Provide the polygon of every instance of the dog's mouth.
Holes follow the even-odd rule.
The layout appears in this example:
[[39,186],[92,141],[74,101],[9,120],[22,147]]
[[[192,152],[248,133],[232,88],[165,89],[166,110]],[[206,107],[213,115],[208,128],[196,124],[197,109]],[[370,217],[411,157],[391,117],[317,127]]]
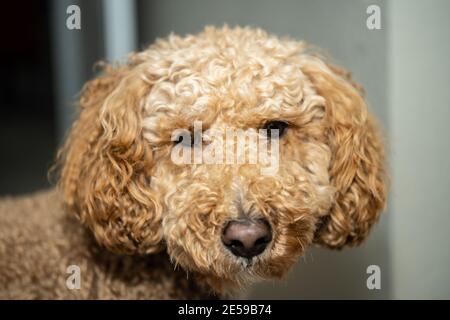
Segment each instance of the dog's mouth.
[[244,258],[238,259],[239,261],[237,262],[243,272],[247,272],[253,274],[258,273],[264,266],[268,264],[268,260],[269,261],[267,257],[259,256],[258,257],[248,258]]
[[220,279],[241,285],[267,280],[282,278],[303,252],[304,245],[300,245],[299,236],[293,234],[298,228],[281,228],[282,233],[274,222],[257,216],[226,220],[219,224],[222,228],[215,228],[215,235],[208,234],[210,238],[204,237],[200,238],[196,233],[188,233],[191,238],[190,246],[186,246],[186,240],[177,239],[169,243],[169,252],[174,262],[187,270],[217,279]]
[[239,278],[243,277],[247,279],[251,282],[267,279],[273,278],[268,268],[272,261],[272,243],[270,243],[268,247],[258,255],[246,257],[244,256],[237,256],[233,254],[230,250],[226,249],[225,250],[228,262],[232,266],[231,268],[236,272],[230,272],[228,276],[234,278],[235,274]]

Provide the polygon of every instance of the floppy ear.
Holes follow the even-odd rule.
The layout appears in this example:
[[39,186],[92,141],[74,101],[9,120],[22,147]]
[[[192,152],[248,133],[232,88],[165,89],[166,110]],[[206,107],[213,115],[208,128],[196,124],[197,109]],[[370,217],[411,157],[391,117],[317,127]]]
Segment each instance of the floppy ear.
[[73,125],[63,147],[58,155],[61,172],[59,184],[63,192],[65,204],[79,216],[82,222],[90,228],[99,242],[113,251],[123,253],[149,253],[159,250],[162,234],[160,226],[161,218],[161,210],[157,200],[150,189],[151,171],[153,166],[152,151],[144,141],[142,135],[140,112],[141,102],[150,89],[149,84],[144,82],[130,66],[114,68],[106,66],[104,74],[85,84],[79,104],[81,111],[79,118]]
[[386,203],[386,180],[383,144],[374,118],[369,114],[367,106],[362,96],[361,88],[353,83],[348,72],[325,63],[317,57],[308,57],[305,61],[302,70],[309,78],[319,95],[323,96],[326,101],[326,114],[325,118],[327,139],[332,155],[329,171],[331,184],[336,190],[335,201],[328,215],[324,217],[322,224],[316,232],[315,242],[322,245],[333,248],[339,248],[345,245],[358,245],[366,238],[372,226],[377,220]]

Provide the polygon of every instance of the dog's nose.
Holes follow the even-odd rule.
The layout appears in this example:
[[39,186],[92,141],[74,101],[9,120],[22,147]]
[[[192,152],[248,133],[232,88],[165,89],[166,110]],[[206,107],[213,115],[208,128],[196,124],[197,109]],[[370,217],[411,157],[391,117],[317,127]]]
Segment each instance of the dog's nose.
[[225,228],[222,237],[223,244],[235,255],[240,257],[244,257],[249,259],[262,253],[266,248],[272,239],[272,235],[269,224],[266,220],[257,220],[255,221],[247,219],[235,220],[229,222]]

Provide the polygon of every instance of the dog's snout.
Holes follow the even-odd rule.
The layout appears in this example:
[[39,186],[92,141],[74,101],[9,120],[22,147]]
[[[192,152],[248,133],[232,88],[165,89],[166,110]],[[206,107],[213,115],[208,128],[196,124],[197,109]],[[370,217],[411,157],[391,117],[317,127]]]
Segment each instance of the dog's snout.
[[272,239],[272,235],[270,227],[266,220],[257,220],[255,221],[247,219],[235,220],[229,222],[225,228],[222,237],[223,244],[235,255],[240,257],[244,257],[249,259],[262,253],[266,248]]

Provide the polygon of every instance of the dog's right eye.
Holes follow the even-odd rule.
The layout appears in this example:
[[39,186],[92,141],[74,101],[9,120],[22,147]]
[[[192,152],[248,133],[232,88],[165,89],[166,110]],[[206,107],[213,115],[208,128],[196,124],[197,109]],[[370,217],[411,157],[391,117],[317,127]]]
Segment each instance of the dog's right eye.
[[185,131],[174,138],[176,139],[173,140],[175,144],[180,144],[185,147],[193,147],[197,145],[198,145],[198,141],[196,141],[195,136],[189,131]]

